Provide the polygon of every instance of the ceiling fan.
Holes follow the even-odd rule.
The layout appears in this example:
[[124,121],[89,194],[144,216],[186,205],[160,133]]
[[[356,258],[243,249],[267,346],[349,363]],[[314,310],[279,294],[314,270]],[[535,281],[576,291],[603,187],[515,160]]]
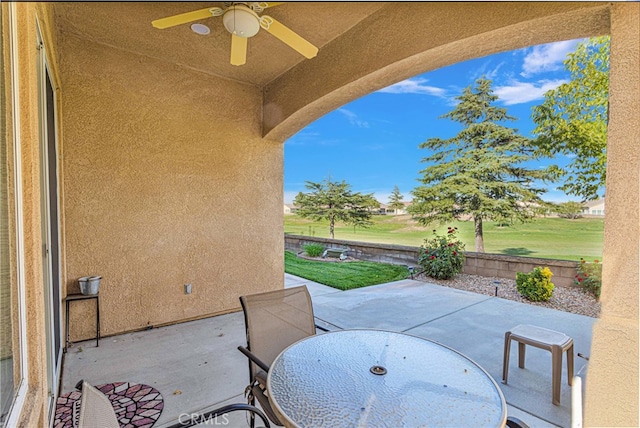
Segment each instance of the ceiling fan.
[[282,4],[281,2],[226,2],[224,8],[215,7],[197,10],[152,21],[154,28],[163,29],[211,17],[222,16],[224,27],[232,34],[230,63],[239,66],[246,63],[247,39],[257,34],[261,27],[310,60],[317,55],[318,48],[287,27],[268,15],[259,15],[264,9]]

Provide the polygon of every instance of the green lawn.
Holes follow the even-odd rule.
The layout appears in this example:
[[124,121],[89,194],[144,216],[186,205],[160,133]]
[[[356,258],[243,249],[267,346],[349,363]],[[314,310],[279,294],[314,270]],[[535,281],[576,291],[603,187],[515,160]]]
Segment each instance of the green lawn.
[[316,261],[299,258],[292,252],[285,251],[285,272],[342,290],[346,290],[405,279],[410,274],[405,266],[363,261],[341,262],[330,262]]
[[[599,218],[584,218],[573,220],[558,218],[537,218],[530,222],[506,227],[499,227],[493,222],[484,222],[484,234],[485,252],[492,253],[566,260],[578,260],[582,257],[587,260],[601,259],[603,238],[604,220]],[[460,237],[465,244],[467,251],[475,251],[473,222],[467,221],[450,222],[445,225],[421,226],[407,215],[397,216],[373,216],[374,225],[368,229],[356,228],[340,224],[336,225],[335,238],[345,240],[419,246],[423,243],[425,238],[430,237],[434,228],[440,233],[446,233],[447,226],[458,227]],[[284,215],[285,233],[328,238],[328,222],[314,222],[295,215]]]

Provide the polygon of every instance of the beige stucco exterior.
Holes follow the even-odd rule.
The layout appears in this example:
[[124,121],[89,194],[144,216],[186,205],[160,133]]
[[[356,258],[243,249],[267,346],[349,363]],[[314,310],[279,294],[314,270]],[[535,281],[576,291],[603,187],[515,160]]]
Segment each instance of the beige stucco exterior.
[[[313,4],[284,4],[282,14],[293,23],[298,18],[307,26],[305,35],[321,49],[316,60],[304,61],[267,39],[256,41],[253,63],[236,69],[226,63],[227,47],[206,47],[208,60],[191,44],[173,42],[172,37],[191,37],[181,33],[154,33],[144,26],[159,13],[186,11],[180,4],[66,4],[18,3],[18,46],[24,228],[29,396],[19,419],[22,426],[47,426],[44,314],[42,283],[38,98],[36,56],[36,20],[40,24],[56,89],[58,121],[63,294],[77,291],[76,278],[86,275],[102,275],[101,296],[102,333],[107,335],[238,310],[238,295],[283,287],[283,145],[284,140],[318,117],[355,98],[408,77],[458,61],[535,44],[610,33],[612,37],[609,154],[604,254],[603,316],[595,328],[586,394],[586,426],[638,426],[638,367],[639,203],[640,139],[638,130],[640,5],[636,3],[430,3],[316,6],[327,17],[340,7],[346,12],[332,21],[313,20],[300,11],[312,10]],[[73,339],[92,336],[92,305],[77,305],[71,317]],[[184,283],[192,283],[193,294],[184,295]],[[266,55],[260,47],[272,47],[277,54]]]
[[[61,81],[64,90],[62,100],[64,135],[63,161],[66,224],[67,290],[76,290],[75,278],[87,275],[102,275],[101,295],[103,333],[110,334],[230,311],[239,307],[238,295],[281,284],[283,274],[281,213],[283,180],[283,144],[261,139],[261,93],[258,88],[147,59],[142,62],[136,55],[94,43],[63,33],[60,41]],[[87,316],[79,306],[72,313],[71,325],[81,325],[80,319]],[[191,283],[193,294],[185,295],[183,285]],[[85,322],[89,338],[94,325]],[[264,212],[277,215],[256,215]]]
[[605,219],[603,258],[602,316],[594,328],[585,404],[588,426],[638,426],[638,393],[639,333],[638,324],[640,263],[640,114],[640,4],[629,5],[617,3],[612,6],[611,26],[610,115],[607,155],[607,213]]

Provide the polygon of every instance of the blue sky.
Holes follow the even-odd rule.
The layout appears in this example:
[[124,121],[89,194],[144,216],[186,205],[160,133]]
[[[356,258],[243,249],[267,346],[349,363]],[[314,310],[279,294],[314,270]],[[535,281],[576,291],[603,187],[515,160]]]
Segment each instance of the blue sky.
[[[419,185],[420,171],[428,165],[420,161],[430,155],[430,151],[417,147],[431,137],[450,138],[459,131],[459,124],[439,117],[453,109],[462,90],[483,75],[492,80],[494,92],[499,98],[496,105],[507,108],[508,114],[519,119],[504,125],[520,130],[519,134],[530,137],[534,126],[531,117],[531,109],[542,102],[544,93],[568,81],[569,75],[562,66],[566,55],[574,50],[579,39],[536,46],[466,61],[410,78],[351,102],[311,123],[285,142],[284,179],[284,202],[291,203],[299,191],[306,192],[305,181],[319,182],[330,176],[335,181],[347,181],[355,192],[374,193],[379,202],[386,203],[396,184],[407,201],[412,199],[410,191]],[[548,201],[580,200],[558,191],[553,183],[546,185],[548,191],[541,197]],[[532,163],[530,167],[543,167],[552,163],[564,165],[571,160],[563,155],[556,158]]]

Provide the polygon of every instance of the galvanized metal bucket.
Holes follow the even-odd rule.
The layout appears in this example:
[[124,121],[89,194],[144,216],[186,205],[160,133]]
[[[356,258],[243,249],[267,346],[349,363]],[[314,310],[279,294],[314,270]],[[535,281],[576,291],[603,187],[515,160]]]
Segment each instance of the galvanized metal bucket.
[[80,288],[80,292],[85,295],[94,295],[98,294],[100,282],[101,280],[101,276],[89,276],[85,277],[82,277],[78,279],[79,284]]

